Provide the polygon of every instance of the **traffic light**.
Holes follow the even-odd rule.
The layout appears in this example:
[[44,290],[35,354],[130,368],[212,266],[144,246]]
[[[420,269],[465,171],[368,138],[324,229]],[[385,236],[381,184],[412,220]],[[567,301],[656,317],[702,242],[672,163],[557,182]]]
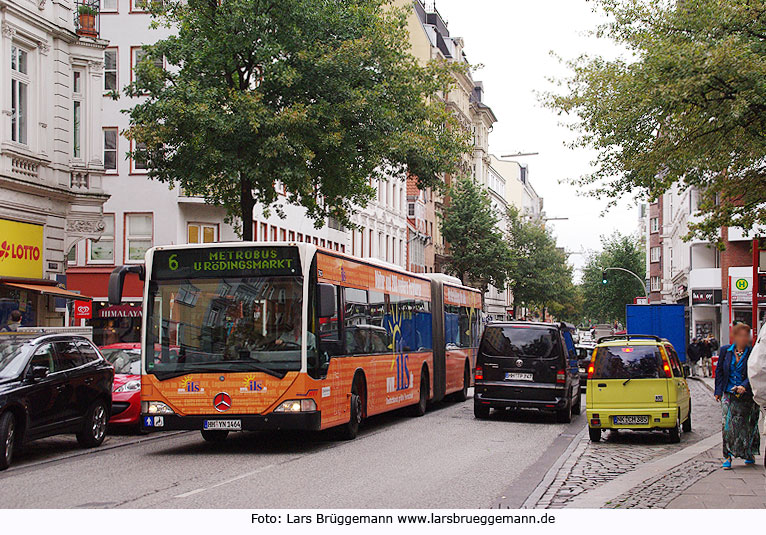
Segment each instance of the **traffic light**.
[[602,284],[606,285],[607,284],[608,284],[607,274],[606,270],[603,270],[602,273]]

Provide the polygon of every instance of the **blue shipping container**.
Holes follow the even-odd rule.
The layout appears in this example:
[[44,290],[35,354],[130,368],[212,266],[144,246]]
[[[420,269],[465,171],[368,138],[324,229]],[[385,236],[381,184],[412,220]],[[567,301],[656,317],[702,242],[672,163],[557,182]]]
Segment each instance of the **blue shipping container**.
[[632,305],[626,305],[627,325],[626,329],[628,334],[641,334],[658,336],[671,342],[683,363],[686,361],[686,341],[685,306],[680,304],[644,305]]

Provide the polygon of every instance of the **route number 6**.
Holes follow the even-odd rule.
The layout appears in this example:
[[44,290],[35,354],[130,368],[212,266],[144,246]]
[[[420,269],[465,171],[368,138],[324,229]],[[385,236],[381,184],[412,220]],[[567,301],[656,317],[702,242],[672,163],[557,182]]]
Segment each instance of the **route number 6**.
[[174,271],[178,269],[179,265],[177,258],[178,254],[174,254],[169,257],[168,265],[170,270]]

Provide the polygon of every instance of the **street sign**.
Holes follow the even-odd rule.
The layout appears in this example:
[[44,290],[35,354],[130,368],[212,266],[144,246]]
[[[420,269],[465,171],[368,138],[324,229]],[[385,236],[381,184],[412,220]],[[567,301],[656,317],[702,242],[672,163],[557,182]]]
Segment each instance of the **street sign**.
[[734,303],[750,303],[752,300],[752,277],[732,277],[731,288],[731,301]]
[[635,297],[634,300],[634,304],[641,305],[648,305],[649,303],[649,298],[647,297]]

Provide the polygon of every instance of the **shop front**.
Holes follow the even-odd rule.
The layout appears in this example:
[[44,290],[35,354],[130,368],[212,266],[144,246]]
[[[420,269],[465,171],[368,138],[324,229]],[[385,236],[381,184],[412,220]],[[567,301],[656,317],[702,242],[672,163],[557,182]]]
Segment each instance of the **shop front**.
[[691,308],[692,336],[696,338],[705,338],[711,335],[720,340],[722,291],[721,289],[693,289],[691,292]]
[[15,310],[21,314],[21,326],[63,326],[65,322],[65,307],[57,307],[57,303],[71,301],[81,297],[75,293],[61,288],[56,280],[44,278],[44,226],[0,218],[0,328],[8,325]]

